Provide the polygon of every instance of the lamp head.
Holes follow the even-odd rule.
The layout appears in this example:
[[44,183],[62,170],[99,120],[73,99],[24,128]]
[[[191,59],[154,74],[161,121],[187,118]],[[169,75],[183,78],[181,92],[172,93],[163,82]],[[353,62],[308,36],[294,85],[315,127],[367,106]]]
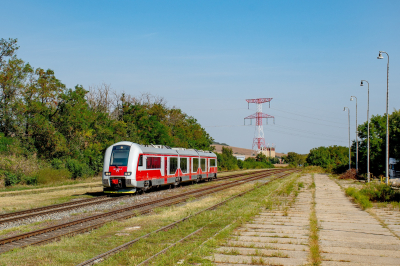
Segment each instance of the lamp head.
[[343,111],[347,110],[346,109],[346,107],[344,107]]
[[353,96],[351,96],[350,101],[353,101]]
[[362,80],[360,86],[363,86],[363,82]]
[[383,59],[382,53],[383,52],[379,51],[379,55],[378,55],[377,59]]

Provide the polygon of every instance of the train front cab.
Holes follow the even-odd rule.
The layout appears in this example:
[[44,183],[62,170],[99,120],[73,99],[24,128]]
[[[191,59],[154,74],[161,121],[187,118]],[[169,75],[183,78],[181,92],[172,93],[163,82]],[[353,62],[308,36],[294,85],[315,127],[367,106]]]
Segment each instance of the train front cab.
[[138,158],[138,150],[134,143],[128,142],[120,142],[111,146],[106,150],[104,162],[103,179],[103,193],[135,193],[136,191],[134,176],[133,164],[136,165],[135,158]]

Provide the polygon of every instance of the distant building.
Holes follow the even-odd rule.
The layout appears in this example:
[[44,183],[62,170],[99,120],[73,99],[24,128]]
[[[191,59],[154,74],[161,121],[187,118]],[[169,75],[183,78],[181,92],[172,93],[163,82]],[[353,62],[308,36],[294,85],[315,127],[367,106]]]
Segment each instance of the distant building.
[[261,153],[265,155],[267,157],[275,158],[276,157],[275,152],[275,147],[265,147],[267,148],[262,148]]
[[246,158],[246,156],[244,155],[235,154],[232,156],[236,157],[237,160],[242,160],[243,162]]

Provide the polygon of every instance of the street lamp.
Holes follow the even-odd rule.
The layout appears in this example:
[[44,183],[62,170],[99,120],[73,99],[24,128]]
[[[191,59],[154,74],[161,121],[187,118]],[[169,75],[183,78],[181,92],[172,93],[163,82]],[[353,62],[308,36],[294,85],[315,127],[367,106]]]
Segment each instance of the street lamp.
[[356,172],[358,175],[358,131],[357,114],[357,97],[355,96],[351,96],[350,101],[353,101],[354,97],[356,100]]
[[386,128],[386,171],[386,183],[388,186],[389,182],[389,116],[388,112],[389,98],[389,89],[388,85],[389,69],[389,56],[386,52],[382,51],[379,51],[379,55],[378,55],[377,59],[383,59],[382,53],[384,53],[386,54],[388,58],[387,67],[387,87],[386,106],[386,113],[387,117]]
[[368,100],[367,117],[367,129],[368,127],[367,136],[367,172],[368,182],[370,182],[370,170],[369,166],[370,160],[369,158],[370,154],[370,138],[369,117],[369,82],[365,80],[361,80],[361,82],[360,86],[363,86],[363,81],[367,82],[368,84]]
[[347,108],[348,112],[348,126],[349,142],[349,170],[351,170],[351,153],[350,138],[350,109],[348,107],[344,107],[343,111],[345,111]]

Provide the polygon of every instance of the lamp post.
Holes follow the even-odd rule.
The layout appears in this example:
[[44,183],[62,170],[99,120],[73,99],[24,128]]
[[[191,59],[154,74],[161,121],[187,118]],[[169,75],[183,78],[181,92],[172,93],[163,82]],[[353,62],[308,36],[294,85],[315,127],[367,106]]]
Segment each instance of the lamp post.
[[370,138],[369,117],[369,82],[365,80],[361,80],[361,82],[360,86],[363,86],[363,81],[367,82],[368,84],[368,100],[367,117],[367,129],[368,127],[367,136],[367,172],[368,184],[370,181],[370,170],[369,166],[370,160],[369,158],[370,154]]
[[348,112],[348,126],[349,142],[349,171],[351,168],[351,154],[350,139],[350,109],[348,107],[344,107],[343,111],[345,111],[347,108]]
[[388,58],[387,65],[387,86],[386,105],[386,114],[387,118],[386,127],[386,167],[385,165],[386,173],[386,183],[388,186],[389,182],[389,168],[388,170],[389,164],[389,116],[388,112],[389,98],[389,89],[388,85],[389,79],[388,80],[389,74],[389,56],[386,52],[382,51],[379,51],[379,55],[378,55],[377,59],[383,59],[382,53],[384,53],[386,54]]
[[353,101],[354,97],[356,100],[356,172],[358,175],[358,131],[357,114],[357,97],[355,96],[351,96],[350,101]]

